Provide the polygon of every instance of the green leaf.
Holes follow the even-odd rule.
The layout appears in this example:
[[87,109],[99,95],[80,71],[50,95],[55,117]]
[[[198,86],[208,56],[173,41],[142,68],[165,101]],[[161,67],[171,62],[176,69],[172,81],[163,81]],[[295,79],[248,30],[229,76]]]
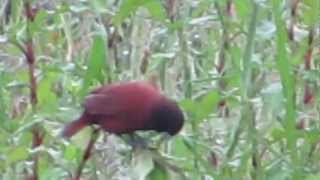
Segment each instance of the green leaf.
[[310,174],[312,175],[307,175],[307,179],[306,177],[305,180],[318,180],[320,176],[320,173],[318,173],[314,175]]
[[243,0],[241,1],[234,1],[236,8],[235,6],[237,13],[238,14],[239,14],[242,20],[248,19],[250,16],[250,12],[252,12],[252,10],[247,8],[251,8],[251,2],[248,0]]
[[88,67],[88,68],[85,75],[84,80],[83,86],[80,94],[81,94],[82,98],[87,93],[90,86],[91,85],[98,81],[101,84],[105,83],[104,82],[105,76],[107,72],[107,62],[106,64],[107,58],[107,48],[105,40],[106,39],[105,35],[101,34],[95,35],[92,46],[89,58]]
[[8,152],[7,151],[7,156],[8,164],[11,164],[19,161],[24,160],[28,158],[28,148],[23,146],[17,146],[19,147],[10,148]]
[[54,83],[57,79],[58,73],[54,72],[48,72],[40,82],[38,88],[38,95],[39,107],[46,110],[52,111],[52,109],[57,107],[57,99],[56,95],[53,91],[53,85]]
[[[21,136],[19,136],[19,145],[22,145],[29,146],[32,141],[33,135],[29,130],[30,129],[24,129],[26,130],[22,132]],[[20,126],[21,128],[21,125]]]
[[[0,127],[4,127],[4,126],[6,122],[7,117],[8,119],[8,115],[6,113],[7,105],[5,101],[5,96],[4,94],[5,92],[3,88],[0,88],[0,110],[1,108],[0,115]],[[2,85],[6,84],[5,80],[3,80],[4,75],[2,74],[5,74],[1,72],[0,75],[0,84]],[[1,140],[1,136],[0,134],[0,138]]]
[[207,95],[203,97],[200,103],[198,103],[197,108],[197,112],[196,119],[198,120],[202,120],[215,111],[215,110],[220,99],[219,93],[216,91],[212,91],[207,94]]
[[282,140],[285,136],[286,135],[284,130],[282,129],[276,128],[272,130],[271,135],[273,137],[274,141],[278,141]]
[[80,154],[77,147],[71,144],[67,146],[66,147],[66,148],[64,152],[64,158],[68,160],[74,160],[78,158],[77,156]]
[[48,27],[45,25],[48,15],[48,13],[47,12],[43,10],[39,10],[36,15],[34,21],[30,23],[30,29],[33,37],[35,34],[35,33],[39,32],[45,28],[43,27]]
[[215,112],[215,110],[220,99],[220,96],[218,92],[214,90],[205,95],[205,96],[201,98],[200,102],[198,102],[188,99],[183,100],[179,103],[183,109],[187,112],[189,112],[194,120],[198,122],[197,123],[201,122],[202,120],[208,117],[211,113]]
[[115,24],[120,25],[124,19],[128,17],[136,11],[139,6],[143,4],[144,0],[125,0],[121,5],[119,10],[113,20]]
[[169,179],[169,175],[165,167],[164,167],[158,163],[154,163],[154,167],[153,169],[148,176],[149,179],[152,180],[167,180]]
[[151,16],[157,20],[164,21],[166,18],[166,13],[164,8],[160,1],[156,0],[125,0],[121,5],[119,10],[113,20],[115,24],[120,25],[124,20],[132,15],[136,12],[139,7],[144,7],[147,9]]
[[306,140],[308,140],[310,144],[312,144],[317,143],[320,137],[319,130],[317,129],[313,130],[311,130],[306,132]]
[[305,0],[301,2],[305,5],[305,11],[303,11],[303,16],[301,16],[304,21],[307,25],[312,27],[316,25],[316,23],[320,23],[319,22],[318,18],[319,20],[320,13],[319,8],[320,10],[320,1],[318,0]]
[[21,10],[23,3],[23,1],[17,0],[12,0],[10,1],[11,3],[11,15],[12,13],[11,17],[12,19],[16,24],[19,21],[21,21],[21,14],[24,12]]
[[107,8],[108,6],[106,1],[104,0],[91,0],[93,1],[89,1],[94,10],[99,13],[103,13],[107,12]]
[[144,7],[147,8],[152,17],[163,22],[164,22],[166,18],[166,14],[165,10],[163,6],[160,2],[161,1],[155,0],[150,0],[145,2],[148,2],[144,4]]
[[196,111],[197,103],[195,101],[188,99],[183,99],[185,100],[180,101],[179,105],[187,112],[196,113]]
[[[185,142],[187,141],[184,137],[180,136],[175,138],[174,137],[174,141],[172,144],[172,154],[176,156],[174,157],[186,159],[190,159],[194,158],[194,149],[189,149],[193,147],[189,145],[194,142]],[[193,167],[193,161],[183,161],[183,163],[181,164],[184,168],[189,169],[189,168],[192,169]]]
[[40,179],[43,180],[57,180],[64,179],[63,176],[65,174],[65,170],[60,168],[56,168],[52,167],[54,168],[49,168],[44,171],[40,175]]
[[172,144],[173,148],[172,147],[173,153],[174,154],[179,157],[190,157],[193,155],[190,152],[189,148],[186,145],[184,141],[185,141],[183,137],[179,136],[181,137],[177,137],[174,139],[174,143]]
[[[50,167],[51,159],[52,158],[50,158],[46,155],[42,154],[41,156],[42,157],[38,159],[38,173],[41,177],[47,170],[52,170],[52,167]],[[41,179],[43,179],[42,177]]]
[[272,0],[273,9],[275,22],[277,30],[276,31],[276,50],[277,48],[276,57],[277,68],[280,74],[282,86],[283,93],[285,97],[285,101],[286,113],[285,118],[286,132],[288,143],[289,148],[291,152],[295,152],[295,146],[296,142],[295,129],[296,131],[295,125],[296,117],[295,119],[296,114],[295,109],[295,90],[293,70],[292,66],[289,60],[287,49],[288,40],[288,36],[286,28],[285,23],[282,19],[280,6],[280,2],[276,0]]
[[291,179],[290,176],[290,172],[287,170],[282,169],[283,165],[281,162],[276,162],[278,163],[274,163],[268,170],[267,168],[266,175],[266,180],[286,180]]

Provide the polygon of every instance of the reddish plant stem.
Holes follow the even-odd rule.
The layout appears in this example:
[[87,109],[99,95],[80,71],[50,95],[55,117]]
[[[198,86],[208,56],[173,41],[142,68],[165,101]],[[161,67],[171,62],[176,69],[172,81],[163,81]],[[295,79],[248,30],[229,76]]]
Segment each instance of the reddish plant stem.
[[30,101],[32,105],[32,108],[35,108],[37,104],[37,86],[35,74],[35,57],[33,49],[33,43],[32,39],[29,39],[27,43],[26,41],[26,54],[25,54],[27,62],[28,62],[29,70],[30,88]]
[[140,67],[140,71],[142,74],[146,74],[147,70],[148,70],[149,60],[151,53],[149,49],[147,48],[146,48],[143,53],[144,53],[142,58]]
[[[215,3],[216,10],[217,10],[223,31],[222,32],[222,41],[221,48],[219,52],[218,61],[216,68],[217,72],[221,75],[221,80],[218,81],[220,91],[224,91],[226,88],[227,84],[226,83],[224,79],[223,81],[223,76],[225,76],[225,75],[226,54],[229,49],[229,42],[230,40],[228,30],[228,22],[235,14],[234,4],[233,0],[228,0],[226,5],[225,14],[222,13],[221,8],[218,3]],[[220,110],[220,115],[223,116],[227,116],[229,115],[228,111],[229,112],[226,100],[222,98],[218,104],[218,106]],[[228,18],[224,18],[225,15]]]
[[[308,37],[308,49],[304,57],[305,63],[305,67],[304,67],[306,71],[311,70],[312,58],[313,47],[314,35],[314,28],[310,28],[309,34]],[[303,101],[304,105],[308,105],[313,103],[315,95],[313,90],[308,82],[305,82],[305,86],[304,93]],[[308,154],[308,158],[312,161],[312,157],[318,145],[318,142],[316,142],[312,144],[310,150]],[[302,118],[301,122],[304,125],[305,120],[303,119]],[[303,127],[304,129],[304,126]]]
[[[27,40],[25,44],[23,52],[25,56],[28,66],[29,70],[30,92],[30,101],[32,108],[33,112],[35,112],[38,101],[37,96],[37,84],[35,74],[35,63],[36,61],[34,52],[32,34],[30,30],[30,23],[33,22],[37,11],[31,8],[30,1],[26,0],[24,4],[24,8],[27,21]],[[39,126],[37,124],[32,127],[32,132],[33,136],[32,141],[32,149],[36,149],[38,147],[43,143],[44,133]],[[30,179],[34,180],[38,180],[39,179],[38,172],[38,167],[39,155],[40,154],[36,153],[33,156],[33,163],[32,174]]]
[[234,17],[236,15],[235,6],[233,0],[228,0],[227,3],[226,11],[227,15],[227,16],[232,17]]
[[176,8],[178,2],[175,0],[166,0],[165,3],[167,14],[167,15],[170,20],[170,22],[174,22],[175,20],[176,14],[176,10],[177,6]]
[[313,46],[314,36],[314,32],[312,28],[309,32],[308,39],[308,49],[305,55],[305,68],[306,70],[310,70],[311,68],[311,62],[313,49],[312,44]]
[[[313,47],[314,35],[313,28],[311,28],[310,32],[309,30],[308,43],[308,49],[304,57],[305,71],[311,70],[312,58]],[[314,97],[314,93],[312,89],[308,83],[306,81],[305,86],[304,93],[303,102],[305,105],[310,104],[313,102]]]
[[[44,132],[39,130],[41,129],[36,126],[34,126],[32,130],[33,137],[32,144],[32,148],[34,149],[40,146],[43,142]],[[34,161],[33,168],[33,175],[31,177],[32,180],[38,180],[38,168],[39,156],[37,152],[33,157],[33,163]]]
[[299,1],[300,0],[293,0],[292,2],[291,0],[290,12],[291,10],[290,15],[291,13],[291,18],[289,26],[288,35],[290,40],[293,41],[294,41],[295,37],[294,32],[294,27],[296,22],[297,14],[297,9]]
[[82,174],[83,169],[87,161],[91,156],[92,154],[92,150],[97,139],[99,134],[100,129],[97,128],[96,130],[95,128],[91,135],[91,137],[87,146],[84,154],[83,155],[82,160],[79,165],[75,174],[74,179],[75,180],[80,180],[80,178]]
[[210,153],[210,159],[209,159],[211,164],[215,169],[218,168],[219,164],[219,160],[216,153],[213,151]]

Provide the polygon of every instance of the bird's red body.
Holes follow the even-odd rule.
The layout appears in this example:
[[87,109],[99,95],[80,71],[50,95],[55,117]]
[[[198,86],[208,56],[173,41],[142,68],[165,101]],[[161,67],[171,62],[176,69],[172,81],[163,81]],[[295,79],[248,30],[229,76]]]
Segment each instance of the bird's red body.
[[84,111],[80,118],[72,122],[66,126],[63,132],[63,136],[70,137],[86,126],[93,124],[97,124],[98,125],[107,132],[119,134],[126,133],[131,133],[137,130],[154,130],[160,132],[166,132],[173,135],[179,132],[183,125],[184,119],[182,112],[175,102],[168,99],[164,96],[152,85],[142,82],[130,82],[126,83],[108,85],[100,87],[91,92],[91,93],[85,100],[83,105]]

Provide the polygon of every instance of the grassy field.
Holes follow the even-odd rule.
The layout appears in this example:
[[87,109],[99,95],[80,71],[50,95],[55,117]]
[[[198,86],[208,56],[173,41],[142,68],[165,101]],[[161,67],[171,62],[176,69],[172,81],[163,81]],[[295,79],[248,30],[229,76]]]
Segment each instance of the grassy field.
[[[213,180],[320,180],[320,72],[320,0],[314,0],[129,0],[0,0],[0,179],[6,180],[25,179],[36,180],[75,179],[79,167],[83,165],[81,179],[96,180],[164,180],[169,179]],[[61,138],[60,133],[65,124],[81,116],[83,98],[95,87],[115,81],[145,80],[155,82],[167,96],[177,101],[185,113],[186,121],[181,132],[157,148],[131,147],[121,137],[108,133],[95,134],[93,129],[88,127],[68,141]],[[137,132],[154,146],[160,138],[152,132]],[[87,163],[82,163],[88,143],[96,141]]]

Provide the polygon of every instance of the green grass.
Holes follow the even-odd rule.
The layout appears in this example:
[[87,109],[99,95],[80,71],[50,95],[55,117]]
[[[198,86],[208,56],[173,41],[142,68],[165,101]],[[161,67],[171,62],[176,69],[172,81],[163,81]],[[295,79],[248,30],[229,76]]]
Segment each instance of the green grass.
[[[87,128],[77,135],[69,143],[58,136],[64,125],[80,115],[82,100],[91,89],[102,84],[120,81],[157,79],[158,84],[166,95],[176,100],[185,112],[186,122],[181,132],[157,150],[132,149],[120,137],[102,132],[97,140],[93,154],[85,166],[82,177],[89,179],[175,179],[264,179],[268,180],[303,179],[311,180],[320,178],[319,132],[320,128],[320,61],[319,44],[320,5],[319,0],[289,1],[277,0],[256,2],[252,0],[235,1],[231,0],[214,1],[204,0],[168,1],[148,0],[122,0],[62,1],[0,0],[0,160],[0,179],[23,179],[35,173],[33,163],[38,158],[37,173],[40,179],[70,179],[78,167],[90,137],[91,129]],[[35,72],[29,74],[31,65],[26,62],[26,44],[32,40]],[[33,21],[25,16],[25,1],[38,8]],[[40,146],[32,147],[37,133],[45,132]],[[36,101],[30,102],[30,87],[35,87]],[[142,133],[143,137],[152,137],[153,142],[157,142],[157,136]],[[36,86],[30,86],[30,77],[36,78]],[[306,94],[310,95],[312,101],[306,101]],[[311,63],[310,69],[305,65],[309,59]],[[308,60],[307,51],[311,53]]]

